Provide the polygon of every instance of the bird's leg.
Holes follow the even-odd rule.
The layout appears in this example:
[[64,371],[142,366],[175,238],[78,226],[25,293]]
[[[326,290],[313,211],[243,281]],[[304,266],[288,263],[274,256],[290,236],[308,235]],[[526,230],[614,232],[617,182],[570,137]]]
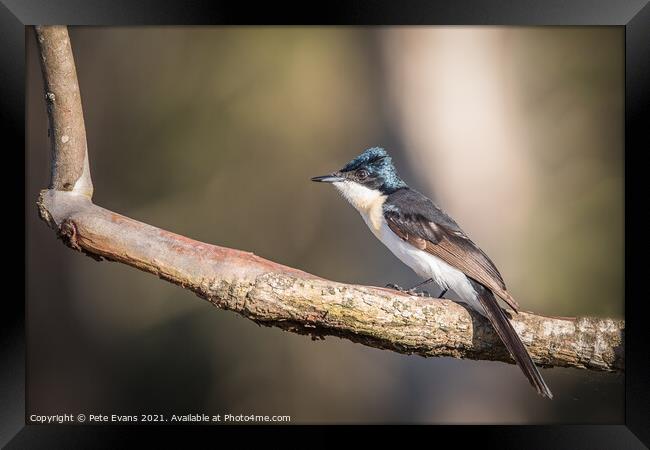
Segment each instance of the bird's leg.
[[417,284],[409,289],[407,290],[409,291],[413,291],[417,288],[421,286],[425,285],[433,281],[433,278],[430,278],[426,280]]
[[441,299],[442,299],[444,295],[445,295],[448,290],[448,288],[444,288],[440,294],[439,294],[438,298]]

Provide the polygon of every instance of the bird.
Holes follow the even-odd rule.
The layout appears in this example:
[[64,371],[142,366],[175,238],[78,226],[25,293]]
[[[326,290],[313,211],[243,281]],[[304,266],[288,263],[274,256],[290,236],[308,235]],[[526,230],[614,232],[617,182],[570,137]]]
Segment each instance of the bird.
[[490,258],[479,248],[450,216],[423,194],[409,187],[399,176],[388,152],[380,147],[371,147],[350,161],[343,168],[328,175],[313,177],[312,181],[332,184],[336,189],[360,214],[370,230],[395,256],[425,280],[409,290],[405,290],[395,285],[386,285],[413,294],[414,288],[434,281],[442,290],[441,299],[449,289],[456,293],[458,300],[488,319],[507,349],[530,383],[542,397],[552,399],[553,395],[496,297],[500,298],[517,314],[519,310],[518,303],[507,290],[503,278]]

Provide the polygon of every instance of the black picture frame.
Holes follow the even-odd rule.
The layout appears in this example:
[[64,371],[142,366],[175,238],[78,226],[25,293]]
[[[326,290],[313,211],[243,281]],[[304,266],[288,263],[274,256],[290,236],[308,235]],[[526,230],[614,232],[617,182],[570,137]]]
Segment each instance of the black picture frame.
[[[625,316],[626,322],[625,423],[608,425],[420,427],[408,429],[410,441],[415,433],[434,434],[437,442],[477,440],[484,446],[491,443],[500,448],[591,448],[643,448],[650,445],[650,375],[649,328],[644,322],[644,294],[641,288],[645,276],[639,272],[648,264],[629,264],[637,251],[628,244],[643,224],[629,218],[633,205],[644,205],[643,187],[633,171],[643,169],[643,165],[630,163],[650,148],[648,113],[650,101],[650,7],[647,0],[612,1],[598,0],[475,0],[453,1],[407,0],[400,2],[388,0],[365,0],[292,3],[235,1],[121,0],[0,0],[0,58],[0,115],[5,153],[12,153],[23,166],[23,170],[8,170],[10,162],[4,162],[5,193],[13,192],[16,186],[24,186],[25,162],[19,150],[25,143],[25,54],[26,26],[38,24],[99,25],[271,24],[412,25],[615,25],[625,27],[625,123],[626,261]],[[144,438],[163,438],[170,445],[169,434],[159,426],[142,429],[138,426],[25,425],[25,305],[17,294],[5,296],[3,304],[2,349],[0,368],[0,444],[8,443],[6,448],[117,447],[135,430]],[[174,427],[175,431],[190,431],[194,439],[207,432],[222,432],[226,427],[194,427]],[[15,248],[12,260],[15,270],[25,269],[25,246]],[[8,195],[24,220],[26,214],[24,196]],[[6,214],[3,221],[11,226],[13,242],[19,225]],[[250,434],[268,428],[247,426],[238,428]],[[295,427],[273,427],[283,433],[307,428]],[[23,302],[25,298],[26,281],[23,277]],[[381,435],[374,426],[370,431],[376,436]],[[7,144],[10,136],[14,138],[13,145]],[[638,194],[638,201],[627,201]]]

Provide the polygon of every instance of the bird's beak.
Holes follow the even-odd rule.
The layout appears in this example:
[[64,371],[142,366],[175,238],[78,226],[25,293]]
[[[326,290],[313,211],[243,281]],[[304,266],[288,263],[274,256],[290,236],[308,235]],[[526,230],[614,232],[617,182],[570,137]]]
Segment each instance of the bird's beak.
[[345,178],[341,177],[340,173],[336,172],[334,173],[329,175],[319,176],[311,178],[311,181],[318,182],[333,183],[338,182],[345,181]]

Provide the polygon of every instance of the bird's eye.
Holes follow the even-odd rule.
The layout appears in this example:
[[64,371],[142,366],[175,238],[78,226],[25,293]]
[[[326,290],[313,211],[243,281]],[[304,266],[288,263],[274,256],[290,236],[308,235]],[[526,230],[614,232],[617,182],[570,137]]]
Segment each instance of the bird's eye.
[[368,171],[364,169],[362,169],[357,172],[358,179],[364,179],[368,177]]

